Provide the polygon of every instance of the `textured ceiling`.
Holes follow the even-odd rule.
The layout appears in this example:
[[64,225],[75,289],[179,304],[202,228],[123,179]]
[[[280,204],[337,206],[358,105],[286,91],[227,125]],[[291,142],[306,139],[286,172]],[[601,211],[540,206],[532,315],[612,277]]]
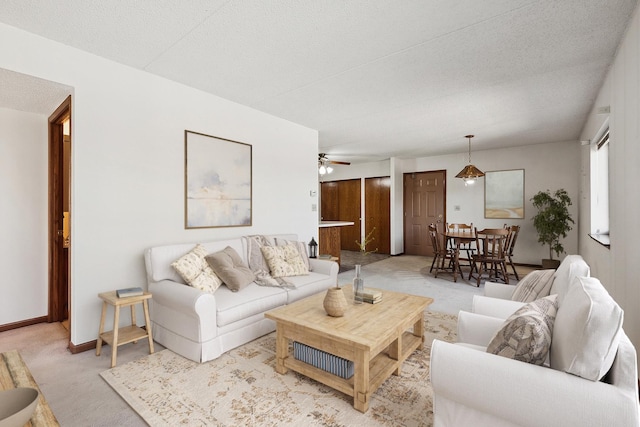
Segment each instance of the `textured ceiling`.
[[358,162],[459,152],[467,150],[466,134],[474,133],[473,150],[577,139],[638,0],[486,0],[388,0],[269,0],[134,0],[59,0],[51,3],[34,0],[2,0],[0,21],[59,42],[165,77],[318,130],[320,134],[320,151],[329,153],[331,159]]

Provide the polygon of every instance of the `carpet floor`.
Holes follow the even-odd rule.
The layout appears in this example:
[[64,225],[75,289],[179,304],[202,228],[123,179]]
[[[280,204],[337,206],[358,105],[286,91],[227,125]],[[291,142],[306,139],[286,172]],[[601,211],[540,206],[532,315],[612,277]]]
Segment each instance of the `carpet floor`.
[[275,332],[235,349],[210,362],[199,364],[166,350],[136,360],[101,373],[102,378],[151,426],[187,425],[192,426],[292,426],[296,425],[337,426],[429,426],[433,423],[432,394],[429,378],[430,344],[435,338],[455,342],[456,316],[437,313],[427,313],[425,320],[426,348],[415,352],[403,363],[401,375],[388,378],[372,396],[370,408],[365,414],[353,409],[353,398],[291,371],[284,375],[275,372]]

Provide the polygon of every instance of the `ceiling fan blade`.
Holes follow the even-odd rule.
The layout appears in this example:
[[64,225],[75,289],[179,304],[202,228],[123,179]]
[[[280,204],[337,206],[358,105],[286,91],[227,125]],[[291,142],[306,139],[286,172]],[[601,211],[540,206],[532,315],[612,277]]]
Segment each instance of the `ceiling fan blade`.
[[338,161],[328,160],[327,163],[341,165],[348,165],[352,164],[350,162],[346,162]]

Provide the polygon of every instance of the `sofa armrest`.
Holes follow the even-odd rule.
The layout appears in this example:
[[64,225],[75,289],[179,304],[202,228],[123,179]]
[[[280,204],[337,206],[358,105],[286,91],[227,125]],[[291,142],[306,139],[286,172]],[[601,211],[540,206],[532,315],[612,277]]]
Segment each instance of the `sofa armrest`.
[[314,258],[310,258],[309,261],[312,271],[320,274],[324,274],[335,278],[335,281],[337,285],[337,276],[339,271],[339,267],[338,263],[329,260],[325,260]]
[[472,312],[478,314],[505,319],[507,318],[526,303],[516,301],[506,300],[477,295],[474,294],[472,304]]
[[504,323],[503,319],[483,315],[464,311],[460,311],[458,315],[458,322],[457,326],[458,334],[458,342],[472,344],[487,347],[492,338]]
[[[548,368],[521,362],[438,340],[432,342],[430,376],[434,394],[434,413],[438,413],[438,399],[448,400],[515,425],[535,427],[539,426],[626,425],[638,425],[638,408],[637,395],[603,382],[595,382]],[[447,413],[445,418],[453,421],[452,425],[462,425],[455,422],[456,414]]]
[[513,294],[515,289],[515,285],[510,285],[486,281],[485,284],[485,296],[507,300],[511,300]]
[[[149,284],[149,290],[152,294],[152,300],[154,304],[160,305],[167,309],[189,318],[197,319],[200,325],[202,335],[210,335],[212,330],[214,337],[217,324],[216,319],[216,300],[214,295],[206,292],[201,291],[190,286],[181,284],[167,280],[157,282],[153,282]],[[152,309],[151,318],[156,322],[164,323],[160,319],[154,318],[154,314]],[[210,333],[206,333],[205,328]]]

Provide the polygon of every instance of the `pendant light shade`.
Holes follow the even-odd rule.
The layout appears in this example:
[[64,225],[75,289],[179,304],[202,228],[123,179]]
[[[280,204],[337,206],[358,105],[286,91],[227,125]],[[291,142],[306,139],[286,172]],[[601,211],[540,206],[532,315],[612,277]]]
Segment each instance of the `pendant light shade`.
[[473,184],[477,178],[483,177],[485,174],[475,166],[476,165],[471,164],[471,139],[475,135],[466,135],[465,138],[468,138],[469,143],[468,154],[469,164],[462,169],[456,176],[456,178],[462,178],[467,186]]

